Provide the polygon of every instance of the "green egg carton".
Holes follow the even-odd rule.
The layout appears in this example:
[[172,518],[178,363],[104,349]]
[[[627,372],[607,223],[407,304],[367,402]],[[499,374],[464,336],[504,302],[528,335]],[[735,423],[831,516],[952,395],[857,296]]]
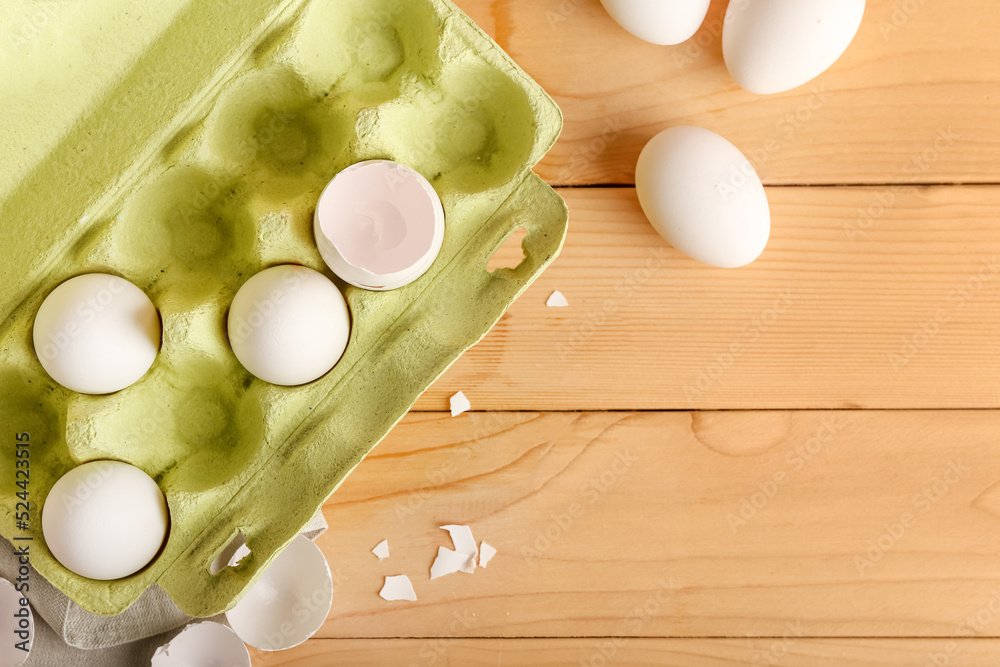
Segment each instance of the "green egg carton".
[[[0,246],[5,252],[0,338],[0,534],[9,539],[31,537],[31,562],[40,574],[86,610],[110,616],[124,610],[154,583],[162,587],[186,614],[202,617],[228,610],[436,378],[483,336],[560,251],[567,231],[568,212],[562,199],[530,171],[559,136],[562,118],[553,101],[455,6],[444,0],[98,0],[49,8],[24,0],[0,10],[17,33],[0,47],[5,76],[0,92],[21,91],[0,113]],[[432,181],[448,215],[444,248],[429,272],[406,288],[377,294],[342,285],[354,324],[346,354],[332,372],[310,385],[288,389],[261,382],[241,367],[228,345],[225,324],[228,306],[240,285],[265,267],[293,262],[326,272],[312,236],[312,213],[321,190],[333,176],[353,162],[388,158],[411,166]],[[75,394],[51,381],[36,358],[31,338],[32,321],[44,297],[67,278],[90,272],[116,273],[140,286],[158,307],[163,323],[163,348],[152,370],[134,386],[107,397]],[[46,548],[40,521],[42,503],[55,481],[76,465],[99,458],[126,461],[149,473],[165,492],[172,520],[165,548],[147,568],[126,579],[99,583],[62,568]],[[27,528],[18,524],[15,433],[30,434],[30,515]],[[518,227],[526,228],[521,265],[488,273],[487,261]],[[211,574],[213,559],[241,533],[252,553],[238,565]]]

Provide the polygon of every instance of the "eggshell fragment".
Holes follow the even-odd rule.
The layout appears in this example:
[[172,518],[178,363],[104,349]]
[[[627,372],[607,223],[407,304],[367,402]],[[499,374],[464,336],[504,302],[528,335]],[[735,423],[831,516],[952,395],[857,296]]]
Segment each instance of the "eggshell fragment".
[[723,56],[728,69],[738,84],[748,91],[759,94],[776,94],[801,86],[822,74],[842,56],[854,38],[861,24],[865,8],[865,0],[735,0],[729,4],[723,30]]
[[387,540],[382,540],[374,549],[373,547],[372,553],[377,556],[380,561],[385,559],[389,557],[389,546]]
[[711,0],[600,0],[606,10],[618,24],[637,37],[651,43],[661,45],[675,45],[687,41],[696,33],[706,17]]
[[485,568],[492,558],[496,555],[497,551],[494,547],[482,541],[480,549],[480,555],[479,566]]
[[410,580],[406,575],[398,575],[394,576],[387,576],[382,589],[379,594],[382,598],[388,601],[416,601],[417,597]]
[[554,291],[547,300],[546,305],[551,308],[568,307],[568,301],[562,293],[558,291]]
[[33,614],[27,601],[11,582],[0,578],[0,632],[3,638],[0,642],[0,667],[16,667],[24,663],[28,658],[34,638],[34,623]]
[[755,260],[766,247],[770,232],[770,212],[765,190],[753,167],[738,149],[721,136],[703,128],[682,126],[668,129],[653,138],[642,151],[636,169],[636,191],[642,207],[652,225],[666,241],[691,258],[719,268],[733,268],[743,266]]
[[431,580],[453,573],[458,572],[474,573],[476,566],[476,561],[479,551],[471,530],[468,526],[454,525],[448,525],[440,527],[450,533],[455,550],[450,550],[444,547],[439,547],[437,556],[431,568]]
[[298,535],[270,565],[244,597],[226,615],[227,620],[241,640],[254,647],[266,651],[284,650],[299,645],[314,635],[325,621],[332,606],[333,590],[331,572],[324,555],[316,545],[303,535]]
[[451,397],[450,404],[451,416],[455,417],[468,411],[471,409],[471,403],[461,390]]
[[157,649],[151,660],[151,667],[250,667],[251,663],[249,652],[238,636],[229,628],[219,623],[211,622],[200,622],[189,625],[169,642]]

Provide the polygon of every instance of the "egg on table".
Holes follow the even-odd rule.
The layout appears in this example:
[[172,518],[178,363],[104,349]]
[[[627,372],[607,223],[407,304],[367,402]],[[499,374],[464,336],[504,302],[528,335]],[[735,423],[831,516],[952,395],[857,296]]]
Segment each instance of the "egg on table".
[[250,373],[267,382],[283,386],[298,386],[314,381],[331,370],[345,352],[350,332],[350,315],[345,299],[338,289],[326,276],[310,268],[294,265],[282,265],[267,269],[255,275],[240,288],[231,305],[228,320],[228,333],[231,346],[238,360]]
[[601,0],[604,7],[614,20],[626,30],[642,40],[659,45],[676,45],[686,41],[694,35],[705,20],[711,0]]
[[636,169],[636,191],[645,214],[662,237],[677,249],[692,258],[715,267],[734,268],[751,263],[764,251],[770,235],[770,211],[763,185],[749,161],[734,145],[714,132],[699,127],[681,126],[668,129],[653,138],[642,151]]
[[774,94],[794,89],[816,78],[834,64],[846,50],[854,38],[861,24],[865,8],[865,0],[732,0],[728,7],[723,30],[723,56],[728,69],[738,84],[748,91],[759,94]]
[[156,482],[140,469],[120,461],[101,460],[86,463],[70,470],[57,481],[46,496],[42,511],[42,534],[51,553],[66,568],[81,576],[97,580],[116,580],[132,575],[147,566],[160,550],[168,532],[169,518],[166,501]]

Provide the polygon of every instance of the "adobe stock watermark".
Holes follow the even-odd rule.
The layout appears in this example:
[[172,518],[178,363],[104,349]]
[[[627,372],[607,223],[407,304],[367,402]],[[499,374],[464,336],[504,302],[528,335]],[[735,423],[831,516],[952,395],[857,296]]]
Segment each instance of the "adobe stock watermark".
[[795,304],[796,297],[789,288],[784,288],[777,293],[770,305],[755,316],[751,320],[740,332],[736,339],[723,351],[715,354],[711,363],[699,371],[694,380],[685,383],[682,389],[686,400],[690,403],[694,403],[706,392],[710,390],[732,369],[754,344],[772,328]]
[[579,661],[580,667],[605,667],[619,659],[621,650],[631,641],[638,637],[650,621],[660,615],[681,588],[672,577],[667,580],[660,579],[656,590],[643,602],[635,606],[627,613],[622,622],[623,628],[611,637],[598,642],[593,651]]
[[893,34],[905,28],[913,17],[919,13],[929,2],[929,0],[895,0],[891,6],[891,10],[888,16],[881,19],[878,25],[880,33],[885,41],[889,40]]
[[1000,268],[997,256],[984,257],[978,269],[960,285],[949,292],[946,298],[946,305],[939,308],[930,316],[904,335],[896,351],[888,354],[887,359],[890,368],[896,372],[901,371],[929,345],[949,323],[953,321],[957,312],[964,308],[981,294],[996,278]]
[[821,456],[826,447],[847,424],[837,415],[831,415],[824,418],[819,426],[805,442],[794,447],[785,457],[785,467],[759,480],[753,493],[740,498],[737,509],[726,514],[726,521],[732,532],[736,533],[756,518],[794,477],[796,473],[801,472],[813,461]]
[[[960,638],[970,638],[986,636],[989,630],[1000,617],[1000,588],[995,587],[989,593],[988,599],[975,609],[965,615],[954,631],[956,636]],[[921,667],[948,667],[963,654],[963,644],[957,639],[946,639],[940,649],[928,652]]]
[[281,278],[280,285],[271,290],[266,297],[255,300],[249,314],[231,320],[229,324],[229,335],[231,340],[235,342],[245,342],[251,338],[255,331],[268,322],[277,308],[287,300],[291,294],[300,288],[304,282],[298,271],[288,271]]
[[257,647],[266,651],[284,650],[291,643],[297,643],[315,627],[317,614],[326,614],[330,599],[351,579],[339,570],[333,571],[331,567],[331,580],[323,579],[323,583],[307,593],[296,592],[296,601],[290,611],[288,618],[282,621],[276,629],[264,633],[262,645]]
[[627,449],[617,452],[610,463],[599,473],[588,479],[580,488],[573,500],[565,506],[562,511],[550,514],[550,520],[545,527],[536,531],[530,545],[526,544],[521,547],[521,556],[532,565],[568,534],[576,523],[610,491],[620,485],[631,469],[640,459]]
[[634,269],[617,281],[610,294],[601,304],[599,308],[588,309],[584,321],[573,328],[566,341],[557,345],[557,351],[560,361],[565,362],[575,353],[585,346],[590,339],[619,313],[623,306],[649,285],[667,264],[671,253],[665,246],[658,244],[651,248],[642,265]]
[[554,10],[548,10],[545,12],[546,20],[548,21],[550,28],[556,28],[563,25],[584,5],[591,0],[561,0],[556,6]]
[[562,184],[570,182],[574,174],[581,174],[602,158],[612,144],[620,138],[624,131],[624,126],[619,115],[606,120],[600,134],[592,139],[583,147],[575,151],[567,166],[561,170],[559,180]]
[[452,613],[452,618],[445,630],[437,637],[427,640],[418,650],[417,654],[420,661],[410,662],[408,667],[419,667],[423,665],[429,666],[435,664],[447,655],[448,648],[454,643],[457,637],[467,634],[478,625],[474,614],[465,608],[461,612],[456,611]]
[[865,553],[853,556],[853,563],[859,575],[864,576],[884,559],[886,555],[897,547],[911,530],[918,525],[921,518],[931,513],[954,489],[961,482],[970,476],[970,468],[966,462],[959,460],[949,462],[941,473],[925,484],[921,490],[909,499],[911,508],[900,513],[896,519],[883,525],[883,531],[874,538],[867,540]]
[[[805,637],[805,629],[800,619],[793,622],[786,622],[786,630],[781,637],[773,640],[764,648],[756,650],[750,660],[750,665],[754,667],[772,666],[781,665],[789,655],[792,648]],[[751,641],[753,637],[748,636],[748,642],[753,646]]]
[[904,182],[887,186],[877,191],[868,204],[859,208],[854,219],[844,223],[844,231],[848,240],[852,242],[858,240],[874,227],[875,223],[883,219],[895,206],[899,197],[920,180],[942,156],[951,150],[962,137],[951,126],[938,130],[926,148],[909,157],[899,170]]
[[25,46],[43,33],[58,13],[56,4],[51,2],[34,3],[34,8],[32,12],[24,17],[20,24],[13,32],[12,43],[18,46]]
[[396,505],[395,512],[397,520],[401,523],[408,521],[434,496],[434,490],[458,478],[463,464],[473,459],[475,452],[473,446],[481,440],[502,432],[510,427],[510,418],[508,413],[498,412],[467,412],[462,417],[473,421],[473,429],[471,435],[456,448],[452,448],[446,461],[441,465],[432,469],[425,470],[423,474],[424,479],[419,486],[408,493],[405,503]]
[[815,84],[810,87],[810,93],[805,102],[782,116],[776,121],[773,136],[766,140],[763,146],[745,154],[748,159],[739,165],[733,165],[727,178],[716,185],[716,190],[723,202],[727,202],[749,184],[758,181],[758,171],[786,147],[802,129],[806,127],[834,96],[827,91],[825,84]]

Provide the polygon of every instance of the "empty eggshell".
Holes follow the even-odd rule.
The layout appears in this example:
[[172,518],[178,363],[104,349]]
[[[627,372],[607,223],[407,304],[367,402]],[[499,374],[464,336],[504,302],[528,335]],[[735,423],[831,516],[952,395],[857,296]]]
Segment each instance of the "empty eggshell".
[[191,624],[166,644],[157,649],[151,661],[151,667],[251,667],[251,662],[249,652],[244,644],[231,629],[219,623],[207,621]]
[[318,249],[330,269],[344,281],[365,289],[384,291],[402,287],[416,280],[429,269],[441,250],[445,231],[445,212],[439,196],[430,182],[412,168],[388,160],[370,160],[355,164],[343,170],[330,182],[321,195],[314,214],[314,234]]
[[303,535],[298,535],[270,565],[248,592],[226,615],[227,620],[241,640],[254,647],[266,651],[284,650],[303,643],[317,632],[327,617],[332,605],[333,589],[331,572],[324,555],[316,545]]
[[765,249],[770,233],[770,213],[765,191],[754,169],[738,149],[721,136],[703,128],[683,126],[668,129],[652,139],[642,151],[636,169],[636,190],[643,210],[654,227],[670,244],[693,259],[721,268],[736,268],[753,262]]
[[42,531],[46,544],[54,557],[66,568],[81,576],[98,580],[114,580],[129,576],[144,568],[158,553],[167,535],[169,519],[167,505],[162,492],[154,480],[142,470],[123,462],[103,460],[87,463],[70,470],[54,484],[45,499],[42,511]]
[[16,590],[13,584],[4,579],[0,579],[0,629],[3,639],[0,643],[0,667],[15,667],[25,662],[29,655],[34,637],[34,624],[33,615],[31,610],[22,594]]
[[625,29],[642,40],[659,45],[677,45],[691,38],[705,20],[711,0],[601,0],[602,4],[614,20]]
[[733,0],[728,8],[723,31],[723,56],[728,69],[739,85],[748,91],[759,94],[773,94],[790,90],[811,81],[832,66],[848,47],[859,29],[865,9],[865,0]]

